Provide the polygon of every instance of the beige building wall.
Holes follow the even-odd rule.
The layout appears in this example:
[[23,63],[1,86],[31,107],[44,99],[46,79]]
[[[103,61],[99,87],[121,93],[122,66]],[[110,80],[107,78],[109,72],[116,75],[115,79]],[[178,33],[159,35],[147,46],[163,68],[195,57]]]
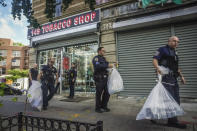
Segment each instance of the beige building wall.
[[105,48],[106,52],[106,57],[107,61],[111,62],[114,63],[112,62],[117,62],[116,53],[116,38],[115,33],[112,28],[112,21],[102,21],[101,26],[101,46],[102,46]]
[[36,62],[36,49],[34,48],[30,48],[29,53],[29,68],[33,68],[33,66]]

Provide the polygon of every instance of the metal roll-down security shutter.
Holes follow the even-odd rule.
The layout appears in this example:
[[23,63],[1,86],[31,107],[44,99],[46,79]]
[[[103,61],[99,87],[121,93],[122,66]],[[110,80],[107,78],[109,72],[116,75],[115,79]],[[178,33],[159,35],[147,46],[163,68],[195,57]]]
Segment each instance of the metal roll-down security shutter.
[[179,67],[181,68],[187,82],[185,86],[179,83],[180,89],[180,96],[183,97],[197,98],[197,39],[197,22],[189,23],[185,22],[184,24],[174,24],[164,27],[147,28],[135,30],[124,32],[117,32],[117,45],[119,66],[119,70],[123,78],[125,90],[119,94],[121,95],[128,96],[135,96],[133,95],[142,96],[147,96],[156,83],[155,81],[156,77],[152,63],[152,57],[157,49],[161,46],[168,44],[168,39],[171,35],[175,35],[179,37],[180,43],[177,49],[180,61],[179,62]]
[[179,64],[187,83],[184,85],[180,84],[180,96],[183,97],[188,97],[197,98],[197,22],[193,23],[177,24],[174,25],[175,36],[176,35],[179,37],[180,41],[178,49],[177,49],[180,61]]
[[117,35],[118,60],[119,64],[119,71],[123,79],[124,85],[125,90],[121,92],[120,95],[129,96],[133,95],[144,96],[148,95],[152,88],[155,86],[156,82],[155,83],[156,76],[155,71],[152,64],[153,56],[158,48],[163,45],[167,45],[166,44],[171,33],[170,27],[165,27],[147,28],[136,30],[134,30],[126,32],[118,32]]

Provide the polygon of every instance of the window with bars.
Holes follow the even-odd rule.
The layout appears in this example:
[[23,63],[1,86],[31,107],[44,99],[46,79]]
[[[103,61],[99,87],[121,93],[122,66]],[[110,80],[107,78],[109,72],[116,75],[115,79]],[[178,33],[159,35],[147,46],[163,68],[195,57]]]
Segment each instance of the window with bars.
[[0,50],[0,56],[7,56],[7,50]]
[[19,51],[12,51],[12,56],[15,57],[20,57],[21,56],[21,52]]
[[62,5],[62,0],[56,0],[55,9],[55,17],[61,16],[62,14],[62,7],[61,9]]

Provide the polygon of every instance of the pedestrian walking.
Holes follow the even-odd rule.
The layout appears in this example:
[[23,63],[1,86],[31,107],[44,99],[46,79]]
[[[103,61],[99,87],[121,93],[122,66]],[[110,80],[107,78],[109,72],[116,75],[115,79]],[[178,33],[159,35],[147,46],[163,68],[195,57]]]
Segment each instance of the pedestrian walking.
[[109,92],[108,91],[107,85],[108,77],[108,73],[107,68],[112,68],[113,66],[113,64],[109,64],[109,62],[107,62],[104,56],[105,55],[105,51],[104,47],[99,47],[97,51],[98,55],[94,57],[92,61],[94,68],[94,79],[96,87],[96,98],[95,111],[99,113],[105,112],[109,112],[110,110],[107,106],[110,96]]
[[77,76],[76,64],[74,62],[73,64],[72,62],[71,67],[68,73],[69,85],[70,90],[70,94],[68,98],[73,99],[74,95],[74,88]]
[[[55,60],[56,59],[53,58],[49,59],[48,65],[44,65],[41,70],[40,75],[39,73],[38,79],[41,79],[41,82],[42,86],[41,86],[43,94],[43,110],[47,110],[48,103],[52,98],[56,91],[55,86],[58,82],[58,74],[56,68],[52,65],[54,65]],[[49,95],[48,93],[49,90]]]
[[[178,47],[179,39],[179,38],[175,36],[171,36],[168,41],[168,45],[161,47],[157,50],[155,55],[153,57],[153,64],[156,69],[158,74],[162,74],[161,70],[160,70],[159,66],[163,66],[169,69],[169,74],[162,75],[162,83],[166,89],[167,89],[178,104],[180,105],[179,87],[178,83],[177,78],[180,77],[183,84],[187,83],[186,82],[182,73],[181,74],[181,70],[179,68],[179,59],[177,53],[175,49]],[[168,126],[180,128],[186,128],[186,125],[184,124],[179,123],[177,117],[173,117],[168,119]],[[155,122],[154,120],[153,122]]]
[[32,83],[32,79],[33,80],[37,81],[38,73],[38,68],[37,64],[34,64],[33,69],[32,67],[29,71],[29,85],[30,87]]

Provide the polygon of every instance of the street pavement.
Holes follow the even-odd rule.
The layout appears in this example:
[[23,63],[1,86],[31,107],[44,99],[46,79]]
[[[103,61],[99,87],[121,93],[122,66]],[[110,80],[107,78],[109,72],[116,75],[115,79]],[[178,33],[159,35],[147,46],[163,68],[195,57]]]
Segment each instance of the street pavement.
[[[17,96],[18,99],[17,102],[13,102],[12,100],[14,96],[8,96],[0,97],[0,101],[3,101],[3,105],[0,109],[0,116],[8,116],[16,114],[18,112],[25,112],[29,115],[44,117],[60,119],[75,121],[86,122],[96,123],[98,121],[103,121],[104,125],[104,131],[162,131],[197,131],[197,103],[195,100],[182,103],[181,105],[184,109],[186,113],[184,116],[179,117],[179,120],[183,123],[187,124],[187,129],[179,129],[171,127],[167,127],[166,123],[168,120],[159,120],[157,124],[153,124],[148,120],[144,120],[136,121],[136,116],[139,111],[143,105],[145,98],[137,97],[116,98],[116,97],[111,98],[109,102],[109,107],[111,110],[110,112],[98,113],[95,112],[94,109],[95,102],[94,97],[89,96],[89,98],[79,102],[78,101],[74,102],[70,102],[60,101],[63,99],[68,99],[64,96],[57,95],[50,101],[49,105],[48,110],[44,111],[38,111],[32,108],[29,102],[26,106],[26,112],[25,110],[25,96]],[[77,99],[77,95],[75,99]]]

